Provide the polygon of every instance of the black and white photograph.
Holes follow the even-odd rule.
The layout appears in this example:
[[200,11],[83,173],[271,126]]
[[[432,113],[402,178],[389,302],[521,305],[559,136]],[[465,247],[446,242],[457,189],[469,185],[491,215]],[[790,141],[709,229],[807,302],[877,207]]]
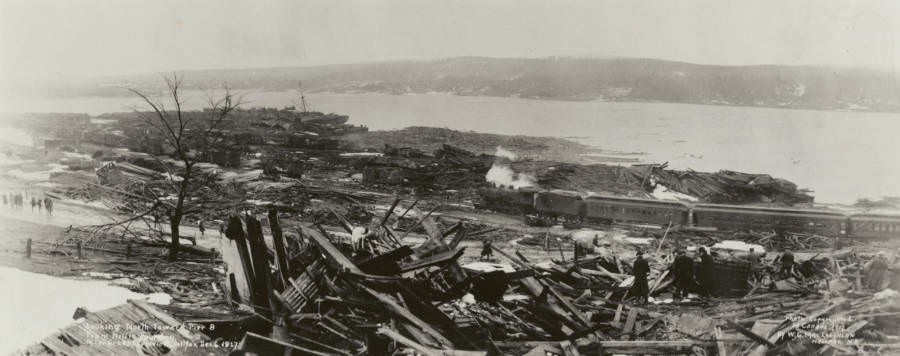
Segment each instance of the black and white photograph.
[[0,355],[27,356],[239,356],[294,355],[547,356],[614,355],[776,356],[900,355],[900,2],[893,0],[261,0],[0,0]]

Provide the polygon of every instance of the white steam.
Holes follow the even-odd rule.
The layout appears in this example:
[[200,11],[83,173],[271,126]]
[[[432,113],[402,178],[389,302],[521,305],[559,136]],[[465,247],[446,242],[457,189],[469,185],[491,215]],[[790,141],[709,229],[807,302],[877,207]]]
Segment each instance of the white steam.
[[497,146],[495,156],[499,157],[503,157],[508,159],[512,161],[516,160],[517,156],[514,152],[505,149],[500,146]]
[[[516,173],[504,162],[500,159],[501,163],[495,162],[486,174],[485,180],[500,186],[506,186],[514,188],[528,187],[536,185],[536,178],[532,175],[525,173]],[[511,161],[515,160],[517,156],[514,152],[504,149],[498,145],[495,156],[505,158]]]

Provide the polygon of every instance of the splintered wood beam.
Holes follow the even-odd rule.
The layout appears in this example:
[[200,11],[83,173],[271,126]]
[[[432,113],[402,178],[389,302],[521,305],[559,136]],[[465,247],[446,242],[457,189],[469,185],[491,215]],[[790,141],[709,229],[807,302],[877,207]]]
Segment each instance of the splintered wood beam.
[[301,228],[302,232],[312,240],[321,250],[326,256],[326,258],[332,266],[342,271],[346,271],[360,274],[364,274],[359,268],[336,247],[332,244],[328,238],[315,228],[310,225],[302,225]]
[[[463,226],[461,222],[456,225],[460,227],[459,228],[448,246],[449,248],[454,249],[466,238],[467,233],[467,229]],[[449,234],[445,233],[445,237]]]
[[763,337],[748,329],[728,319],[723,319],[726,323],[740,333],[749,338],[757,342],[768,346],[769,347],[774,348],[778,346]]
[[433,349],[420,344],[389,328],[381,327],[377,332],[397,342],[415,350],[427,356],[487,356],[487,351],[471,351],[446,349],[442,350]]
[[401,265],[400,268],[403,273],[418,269],[449,262],[457,260],[465,251],[466,247],[463,247],[457,250],[453,250],[437,254],[409,263]]
[[383,303],[387,308],[408,321],[434,339],[444,347],[450,347],[454,344],[429,324],[425,322],[413,314],[407,309],[402,306],[392,297],[383,293],[378,292],[367,287],[360,285],[359,287]]
[[290,350],[297,351],[302,354],[328,356],[330,354],[309,349],[256,334],[252,332],[247,332],[237,348],[238,350],[249,351],[254,351],[263,355],[264,353],[257,352],[262,350],[271,352],[273,347],[279,349],[276,351],[282,351],[277,354],[284,354],[284,351]]
[[379,224],[379,226],[385,226],[389,218],[394,210],[401,200],[400,198],[395,198],[395,199],[388,210],[387,211],[382,219]]
[[[600,355],[617,354],[637,355],[650,354],[666,355],[671,354],[692,354],[692,347],[695,343],[688,341],[602,341],[598,343]],[[700,343],[697,345],[705,345],[708,343]]]
[[[426,231],[428,235],[433,239],[443,239],[443,235],[434,219],[431,218],[431,213],[437,209],[432,209],[426,217],[422,219],[421,224]],[[417,209],[416,210],[417,215],[421,215],[421,211]]]
[[446,231],[442,232],[442,236],[445,237],[455,233],[463,226],[463,222],[459,221]]
[[402,246],[393,250],[370,258],[359,263],[358,267],[367,273],[374,273],[383,269],[396,269],[396,267],[392,267],[398,265],[399,261],[413,254],[412,249],[408,246]]
[[[437,210],[440,206],[436,206],[431,210],[412,227],[406,231],[405,231],[404,235],[399,238],[399,241],[401,241],[414,230],[420,225],[428,218],[430,217],[433,212]],[[418,216],[421,211],[417,210],[417,216]]]
[[290,268],[283,236],[283,232],[280,226],[277,210],[274,206],[268,211],[268,217],[272,234],[274,248],[275,246],[276,261],[280,274],[282,286],[286,286],[287,282],[290,278]]
[[341,215],[331,208],[329,207],[328,209],[341,223],[342,228],[348,233],[352,233],[353,225],[348,221]]
[[727,356],[727,350],[725,345],[723,341],[723,335],[720,327],[716,326],[715,329],[715,335],[718,354],[718,356]]
[[401,219],[406,216],[409,211],[414,208],[419,201],[418,199],[417,199],[398,217],[398,220]]

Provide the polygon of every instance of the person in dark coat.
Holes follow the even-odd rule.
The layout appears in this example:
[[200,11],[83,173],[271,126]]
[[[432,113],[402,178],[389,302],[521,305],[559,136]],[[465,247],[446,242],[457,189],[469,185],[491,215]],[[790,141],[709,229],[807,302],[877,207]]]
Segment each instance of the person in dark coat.
[[638,301],[649,302],[649,289],[647,277],[650,271],[649,264],[643,257],[643,252],[639,250],[633,264],[634,284],[635,295],[636,295]]
[[480,258],[482,261],[487,260],[492,260],[493,258],[493,253],[492,244],[491,240],[484,240]]
[[700,262],[699,267],[696,273],[702,292],[707,296],[712,296],[714,288],[714,277],[713,273],[714,263],[713,259],[706,247],[700,247]]
[[676,298],[684,298],[688,297],[689,292],[692,288],[694,283],[693,276],[693,260],[685,254],[684,249],[678,249],[676,257],[674,261],[673,269],[676,289]]
[[783,278],[790,278],[793,276],[794,260],[794,255],[789,251],[785,251],[780,258],[781,266],[779,271],[779,275]]

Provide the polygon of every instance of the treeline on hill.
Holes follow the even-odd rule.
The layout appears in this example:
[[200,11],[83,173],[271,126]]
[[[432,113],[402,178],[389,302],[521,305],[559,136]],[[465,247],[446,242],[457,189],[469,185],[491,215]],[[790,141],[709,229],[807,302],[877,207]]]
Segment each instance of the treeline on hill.
[[[192,85],[198,88],[210,88],[225,82],[237,89],[289,90],[297,88],[297,81],[302,80],[305,89],[311,91],[347,93],[378,93],[395,94],[441,92],[462,95],[567,100],[644,101],[821,109],[879,111],[900,111],[900,79],[895,73],[856,68],[763,65],[759,66],[717,66],[648,59],[566,58],[561,57],[528,59],[464,57],[431,61],[403,61],[287,68],[209,70],[185,72]],[[158,83],[158,73],[104,79],[80,90],[80,95],[124,95],[116,88],[123,83],[140,86]],[[64,89],[55,94],[64,94]]]

